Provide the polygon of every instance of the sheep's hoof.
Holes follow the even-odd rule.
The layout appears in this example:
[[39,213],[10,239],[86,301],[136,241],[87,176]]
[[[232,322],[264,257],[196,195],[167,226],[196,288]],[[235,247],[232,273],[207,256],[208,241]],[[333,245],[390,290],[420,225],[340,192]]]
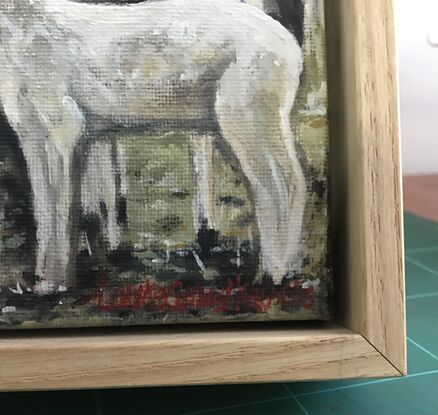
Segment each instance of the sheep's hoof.
[[46,280],[40,280],[33,286],[33,290],[34,294],[41,296],[58,294],[59,293],[64,292],[67,290],[65,286],[61,284]]

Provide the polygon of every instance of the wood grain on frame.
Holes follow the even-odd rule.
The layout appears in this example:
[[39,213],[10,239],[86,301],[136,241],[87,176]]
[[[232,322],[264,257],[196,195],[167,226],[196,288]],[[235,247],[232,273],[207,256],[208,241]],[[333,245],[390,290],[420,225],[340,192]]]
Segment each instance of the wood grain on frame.
[[76,332],[57,334],[52,331],[43,335],[24,333],[13,339],[3,338],[0,342],[0,390],[18,390],[116,387],[263,382],[325,378],[335,379],[374,376],[393,376],[395,371],[391,365],[361,336],[336,325],[328,325],[308,328],[291,324],[279,325],[272,326],[201,326],[133,329],[122,332],[105,332],[82,334]]
[[346,326],[361,334],[402,373],[406,372],[403,241],[401,185],[397,89],[393,11],[393,0],[333,0],[327,2],[327,28],[329,39],[329,75],[331,122],[331,137],[332,207],[336,245],[334,249],[335,263],[337,320]]

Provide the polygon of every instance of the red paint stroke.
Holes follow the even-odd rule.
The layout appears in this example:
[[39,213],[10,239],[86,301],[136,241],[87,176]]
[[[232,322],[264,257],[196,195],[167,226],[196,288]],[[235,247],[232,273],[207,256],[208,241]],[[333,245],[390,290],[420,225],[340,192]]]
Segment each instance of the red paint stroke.
[[300,277],[274,287],[268,291],[261,286],[242,284],[239,273],[234,279],[229,278],[225,288],[217,288],[201,283],[195,286],[185,287],[183,281],[179,280],[171,283],[159,283],[149,280],[144,283],[113,288],[107,287],[100,287],[95,296],[90,299],[90,303],[94,305],[99,312],[138,311],[145,311],[155,314],[175,313],[179,314],[190,313],[195,315],[216,314],[265,313],[275,306],[284,311],[297,311],[301,309],[311,310],[314,306],[314,297],[315,291],[309,279]]

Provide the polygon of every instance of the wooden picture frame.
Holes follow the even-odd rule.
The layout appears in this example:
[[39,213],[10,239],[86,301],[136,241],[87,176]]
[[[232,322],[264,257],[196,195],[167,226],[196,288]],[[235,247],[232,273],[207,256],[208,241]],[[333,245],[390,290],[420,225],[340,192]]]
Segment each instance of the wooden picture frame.
[[31,331],[5,331],[0,334],[0,390],[29,390],[262,382],[392,376],[406,374],[405,318],[401,188],[397,93],[392,0],[326,0],[328,44],[331,134],[331,199],[336,312],[334,323],[261,323],[101,329]]

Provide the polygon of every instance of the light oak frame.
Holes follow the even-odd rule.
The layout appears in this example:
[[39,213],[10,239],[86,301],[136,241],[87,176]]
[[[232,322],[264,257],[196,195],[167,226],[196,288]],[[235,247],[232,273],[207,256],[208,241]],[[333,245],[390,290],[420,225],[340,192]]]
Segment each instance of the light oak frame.
[[331,134],[333,252],[335,261],[336,322],[327,324],[309,323],[231,324],[121,329],[24,331],[0,333],[0,390],[27,390],[233,383],[399,376],[406,373],[405,314],[401,189],[397,92],[392,0],[326,0],[328,43]]

